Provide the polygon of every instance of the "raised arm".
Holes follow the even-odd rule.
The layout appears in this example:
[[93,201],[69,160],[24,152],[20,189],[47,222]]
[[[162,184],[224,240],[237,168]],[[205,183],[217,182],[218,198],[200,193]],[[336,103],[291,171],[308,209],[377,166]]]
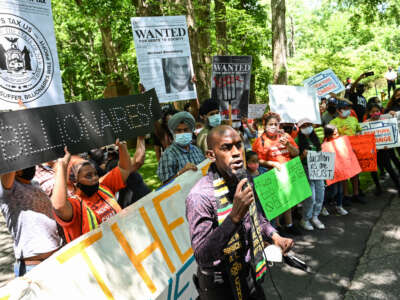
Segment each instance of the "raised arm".
[[11,189],[14,183],[15,179],[16,172],[9,172],[11,173],[3,174],[1,177],[1,183],[3,188],[8,190]]
[[55,175],[55,182],[51,198],[51,202],[54,210],[58,217],[64,221],[67,222],[71,221],[73,216],[73,209],[71,203],[67,199],[67,169],[71,156],[66,147],[65,148],[65,153],[64,157],[58,160]]
[[118,138],[115,143],[118,147],[119,151],[119,162],[118,166],[121,172],[122,178],[124,182],[125,184],[126,182],[128,177],[131,172],[132,165],[131,164],[131,159],[128,151],[126,142],[120,142]]
[[130,172],[137,172],[144,163],[145,159],[145,137],[143,136],[138,136],[137,139],[136,151],[133,158],[131,160],[131,168]]

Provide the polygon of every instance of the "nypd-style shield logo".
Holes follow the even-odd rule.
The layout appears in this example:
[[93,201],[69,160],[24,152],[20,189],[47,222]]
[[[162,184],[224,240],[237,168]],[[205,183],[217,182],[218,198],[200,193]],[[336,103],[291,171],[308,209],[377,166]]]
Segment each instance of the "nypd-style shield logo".
[[19,98],[24,102],[31,102],[37,99],[43,95],[49,87],[53,79],[54,65],[52,54],[45,38],[35,26],[21,17],[10,14],[0,14],[0,99],[8,102],[17,103]]

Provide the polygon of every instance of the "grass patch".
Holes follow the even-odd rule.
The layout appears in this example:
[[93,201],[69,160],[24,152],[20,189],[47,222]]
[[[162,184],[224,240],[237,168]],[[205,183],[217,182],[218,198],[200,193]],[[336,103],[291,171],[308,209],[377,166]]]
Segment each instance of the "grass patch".
[[[142,176],[144,180],[144,181],[151,190],[154,190],[160,187],[161,183],[156,173],[158,165],[158,164],[155,152],[153,146],[146,146],[146,155],[144,165],[140,168],[139,172]],[[135,152],[135,149],[129,149],[130,155],[133,156]]]

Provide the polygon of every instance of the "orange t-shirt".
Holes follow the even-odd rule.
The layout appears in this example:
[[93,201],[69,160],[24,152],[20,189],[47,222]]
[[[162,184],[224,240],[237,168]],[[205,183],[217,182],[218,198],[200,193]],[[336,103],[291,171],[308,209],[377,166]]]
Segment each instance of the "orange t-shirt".
[[[120,169],[116,167],[100,179],[100,190],[90,197],[88,197],[79,191],[75,196],[67,198],[71,204],[73,209],[73,216],[71,221],[67,222],[63,221],[54,213],[57,222],[63,227],[67,242],[69,242],[94,229],[93,223],[101,224],[122,210],[115,199],[115,193],[125,187],[121,174]],[[94,214],[97,220],[90,220],[87,214],[87,210],[88,206]]]
[[[288,150],[287,147],[279,143],[279,138],[283,135],[278,133],[277,139],[273,140],[267,137],[266,133],[263,133],[261,137],[257,138],[253,145],[253,151],[257,153],[260,160],[273,161],[281,163],[285,163],[292,159]],[[298,148],[298,147],[293,138],[289,135],[285,133],[284,135],[288,138],[290,144]]]

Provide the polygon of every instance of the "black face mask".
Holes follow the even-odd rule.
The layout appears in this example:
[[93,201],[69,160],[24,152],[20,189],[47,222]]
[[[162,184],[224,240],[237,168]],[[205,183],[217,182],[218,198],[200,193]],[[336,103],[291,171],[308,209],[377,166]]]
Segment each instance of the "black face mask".
[[79,183],[77,183],[77,187],[87,196],[90,197],[98,191],[99,187],[99,183],[98,183],[94,185],[86,185]]
[[36,169],[36,168],[34,165],[33,167],[27,168],[22,170],[22,174],[18,176],[21,178],[29,181],[33,179],[35,175]]
[[330,114],[334,114],[336,111],[336,107],[332,106],[328,106],[327,110]]

